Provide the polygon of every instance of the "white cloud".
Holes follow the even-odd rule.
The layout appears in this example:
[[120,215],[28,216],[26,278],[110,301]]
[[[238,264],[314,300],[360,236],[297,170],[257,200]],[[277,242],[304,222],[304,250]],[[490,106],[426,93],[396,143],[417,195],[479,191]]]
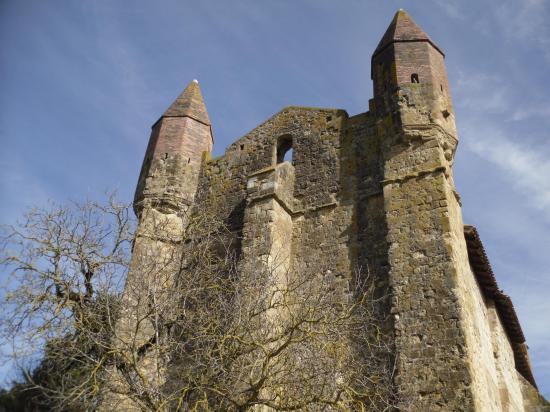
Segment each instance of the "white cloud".
[[511,141],[499,132],[494,132],[497,134],[490,137],[486,136],[483,140],[467,139],[467,147],[478,155],[486,159],[498,167],[510,181],[515,188],[525,195],[531,205],[544,213],[546,217],[550,220],[550,161],[548,161],[549,154],[539,151],[530,150]]
[[544,55],[547,62],[550,63],[550,8],[547,0],[529,0],[509,1],[495,0],[494,3],[495,16],[502,32],[510,39],[531,42],[541,50]]
[[501,113],[508,110],[513,99],[510,99],[510,92],[509,88],[501,77],[493,74],[474,72],[464,69],[458,71],[456,99],[455,99],[457,106],[487,113]]
[[459,3],[455,1],[449,0],[434,0],[434,4],[439,7],[451,18],[456,19],[462,20],[466,18],[466,17],[460,8]]
[[550,118],[550,107],[545,105],[534,105],[529,107],[523,107],[515,110],[511,116],[511,120],[518,121],[522,121],[533,117]]
[[[548,350],[548,342],[550,338],[550,324],[548,320],[548,314],[550,310],[550,303],[545,295],[536,292],[539,290],[546,290],[548,286],[547,276],[548,272],[544,273],[540,273],[540,279],[538,282],[530,280],[530,284],[528,288],[524,288],[524,293],[516,293],[514,296],[514,303],[524,331],[525,332],[531,360],[536,367],[534,371],[535,377],[539,382],[547,382],[550,377],[550,354]],[[522,289],[521,283],[522,279],[521,273],[518,273],[517,283],[514,289],[518,291]]]

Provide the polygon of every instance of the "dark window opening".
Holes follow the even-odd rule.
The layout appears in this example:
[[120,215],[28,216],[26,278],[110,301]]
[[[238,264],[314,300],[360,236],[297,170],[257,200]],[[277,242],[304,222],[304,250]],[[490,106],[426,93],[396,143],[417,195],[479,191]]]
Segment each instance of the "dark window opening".
[[168,159],[168,153],[164,153],[164,159]]
[[326,119],[327,122],[330,122],[332,120],[332,116],[327,116]]
[[419,83],[419,77],[417,73],[413,73],[412,75],[411,73],[411,83]]
[[292,137],[287,135],[282,136],[278,139],[277,146],[277,164],[287,161],[292,162],[292,157],[293,153],[292,148]]
[[188,164],[189,164],[191,159],[189,157],[188,160]]
[[240,146],[240,150],[244,150],[244,144],[241,144]]
[[441,90],[443,93],[443,85],[440,85]]

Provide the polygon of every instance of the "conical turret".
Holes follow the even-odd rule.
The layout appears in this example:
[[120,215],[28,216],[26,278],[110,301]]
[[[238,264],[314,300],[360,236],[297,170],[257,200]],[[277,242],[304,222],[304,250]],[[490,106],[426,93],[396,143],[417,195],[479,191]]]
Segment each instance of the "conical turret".
[[454,114],[450,94],[443,52],[424,31],[402,8],[395,15],[372,56],[371,75],[373,80],[374,98],[371,107],[380,118],[393,114],[400,114],[394,119],[400,119],[400,126],[410,124],[437,123],[442,127],[452,136],[456,136],[456,130],[454,122]]
[[153,126],[152,131],[135,194],[134,203],[134,210],[139,216],[143,207],[152,207],[177,213],[192,203],[197,187],[198,176],[204,152],[211,152],[213,141],[210,122],[198,82],[194,79],[171,105]]
[[211,124],[202,95],[199,85],[198,80],[193,80],[165,112],[162,117],[189,117],[202,123],[207,125]]
[[373,54],[373,58],[375,56],[391,44],[397,42],[428,42],[437,50],[442,54],[444,54],[441,50],[422,29],[414,21],[404,9],[400,9],[395,15],[393,19],[379,43]]

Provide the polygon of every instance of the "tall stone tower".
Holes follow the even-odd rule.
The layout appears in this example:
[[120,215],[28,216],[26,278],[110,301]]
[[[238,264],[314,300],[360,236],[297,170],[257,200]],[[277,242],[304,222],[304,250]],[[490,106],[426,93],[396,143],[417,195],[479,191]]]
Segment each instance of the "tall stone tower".
[[372,108],[380,141],[383,170],[382,183],[387,230],[389,277],[393,298],[392,311],[395,321],[395,339],[399,388],[407,398],[420,392],[419,407],[430,411],[438,404],[445,405],[444,410],[474,409],[474,391],[484,391],[474,386],[474,374],[470,373],[468,356],[464,354],[470,325],[458,321],[474,318],[466,300],[469,287],[464,284],[470,277],[458,196],[452,180],[452,161],[458,141],[445,66],[443,52],[404,11],[398,11],[372,56],[372,73],[374,92]]
[[[133,205],[138,219],[138,225],[132,252],[132,258],[123,296],[122,313],[116,326],[113,340],[118,347],[118,357],[132,359],[131,365],[135,372],[143,375],[142,384],[144,389],[153,391],[165,384],[166,368],[169,356],[159,343],[157,323],[159,318],[168,321],[173,315],[172,293],[181,261],[181,240],[188,220],[189,210],[194,201],[197,190],[200,171],[204,158],[212,150],[213,140],[210,122],[197,79],[193,80],[153,126],[138,182]],[[99,410],[105,411],[120,410],[143,410],[143,404],[130,394],[138,390],[131,388],[124,378],[131,366],[120,366],[110,370],[113,389],[105,394]]]
[[[526,381],[534,382],[529,366],[523,335],[510,300],[498,288],[475,229],[463,225],[460,198],[453,183],[452,166],[458,141],[443,52],[405,11],[399,10],[395,16],[372,56],[372,72],[374,96],[371,106],[381,147],[383,170],[382,184],[388,249],[389,279],[392,297],[391,312],[394,316],[397,386],[404,399],[412,399],[411,410],[443,410],[509,411],[534,410]],[[484,265],[477,265],[480,257],[484,259]]]
[[[210,124],[197,82],[192,82],[153,127],[133,203],[140,223],[125,295],[129,306],[138,315],[147,300],[142,291],[154,289],[157,298],[167,302],[163,316],[170,317],[170,294],[180,267],[182,237],[189,212],[211,210],[238,240],[237,255],[241,269],[250,265],[258,272],[278,260],[270,287],[278,297],[290,278],[303,280],[313,268],[322,268],[321,280],[332,279],[334,296],[354,297],[353,283],[360,267],[374,279],[379,292],[387,297],[377,304],[378,328],[386,330],[392,352],[391,376],[394,406],[406,411],[548,411],[548,403],[538,394],[529,363],[525,339],[511,300],[499,289],[476,229],[463,224],[460,199],[453,181],[452,167],[458,140],[443,51],[404,11],[399,9],[372,56],[373,97],[369,103],[369,111],[351,116],[341,109],[326,109],[288,106],[230,145],[222,156],[213,159],[205,155],[213,148]],[[135,325],[136,316],[128,311],[121,318],[120,334],[135,340],[137,353],[150,342],[154,327]],[[257,389],[253,405],[266,405],[288,392],[285,381]],[[158,382],[163,383],[165,366],[154,365],[143,355],[143,373],[157,372]],[[279,312],[271,311],[259,329],[277,328]],[[334,366],[332,386],[337,393],[345,373]],[[302,366],[303,354],[297,354],[294,370],[288,370],[289,382]],[[292,160],[284,160],[292,148]]]

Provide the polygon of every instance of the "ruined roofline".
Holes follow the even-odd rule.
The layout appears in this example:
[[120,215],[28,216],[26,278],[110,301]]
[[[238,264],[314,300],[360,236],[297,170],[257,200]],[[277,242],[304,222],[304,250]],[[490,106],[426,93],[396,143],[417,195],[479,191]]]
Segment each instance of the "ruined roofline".
[[279,115],[287,111],[300,110],[316,111],[330,113],[343,113],[347,119],[355,119],[364,116],[368,117],[372,113],[369,111],[361,112],[350,116],[347,111],[347,110],[339,108],[331,108],[310,106],[290,105],[284,107],[280,110],[268,118],[263,122],[235,140],[227,146],[223,153],[217,156],[208,158],[207,161],[210,162],[216,161],[222,158],[237,145],[250,134],[270,121]]
[[344,114],[346,118],[351,118],[345,109],[337,108],[327,108],[311,106],[290,105],[284,107],[268,118],[264,121],[235,140],[227,146],[223,154],[214,158],[209,159],[212,160],[216,160],[224,156],[234,146],[238,144],[250,134],[256,130],[262,127],[275,118],[280,115],[286,112],[299,110],[302,111],[304,110],[331,113],[340,113]]
[[289,105],[284,107],[273,115],[268,120],[286,111],[301,110],[315,111],[324,112],[322,111],[331,112],[341,112],[345,113],[348,118],[349,116],[346,110],[341,108],[325,107],[309,106],[293,105]]
[[531,368],[526,346],[526,340],[523,332],[516,312],[511,299],[500,289],[479,235],[476,228],[472,226],[464,225],[464,232],[470,264],[473,270],[476,279],[485,297],[493,300],[499,317],[513,350],[516,369],[533,387],[537,387]]

